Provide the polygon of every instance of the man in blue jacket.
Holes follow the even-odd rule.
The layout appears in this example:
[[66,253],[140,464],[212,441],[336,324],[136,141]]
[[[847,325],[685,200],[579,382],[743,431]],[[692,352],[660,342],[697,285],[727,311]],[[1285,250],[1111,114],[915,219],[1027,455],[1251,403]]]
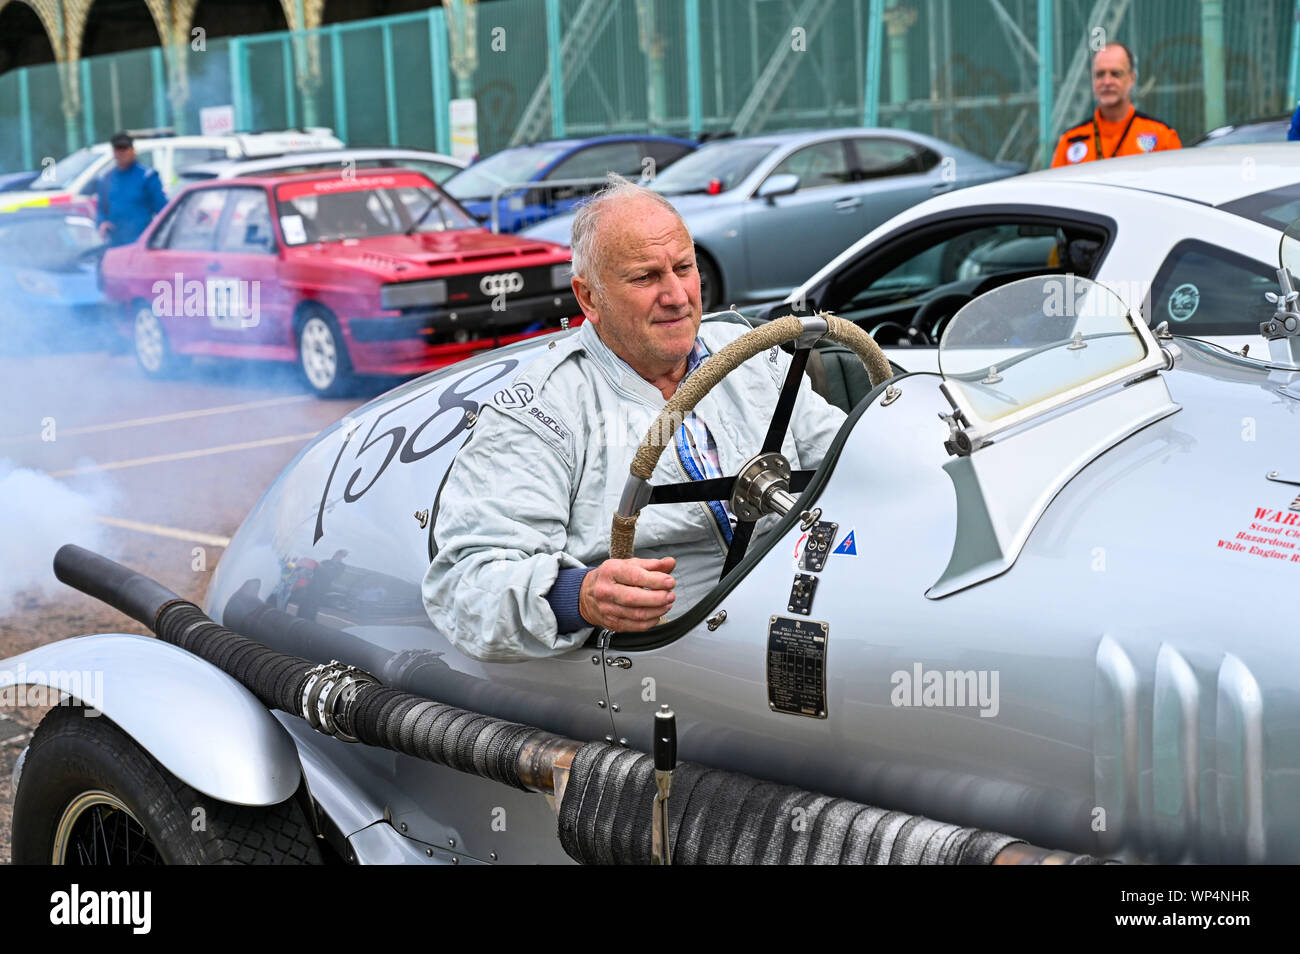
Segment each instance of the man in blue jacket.
[[155,170],[147,168],[137,162],[132,139],[125,133],[119,133],[111,138],[115,167],[99,180],[97,220],[101,236],[108,238],[110,246],[122,246],[136,240],[166,203],[159,176]]

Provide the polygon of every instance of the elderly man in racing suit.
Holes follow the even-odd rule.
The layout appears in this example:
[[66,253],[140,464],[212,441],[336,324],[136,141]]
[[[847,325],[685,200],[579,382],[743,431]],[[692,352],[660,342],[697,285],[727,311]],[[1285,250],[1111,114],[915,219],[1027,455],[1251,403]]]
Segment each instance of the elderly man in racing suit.
[[[424,604],[435,625],[463,652],[482,661],[508,662],[558,654],[580,647],[596,627],[617,631],[641,631],[690,608],[716,584],[736,521],[725,501],[647,506],[640,516],[636,540],[639,558],[609,559],[610,527],[640,438],[679,385],[706,357],[750,329],[735,313],[702,320],[699,276],[692,237],[674,207],[658,193],[612,176],[616,181],[581,209],[573,223],[573,288],[587,321],[528,365],[483,408],[441,491],[434,532],[436,552],[423,584]],[[775,348],[744,363],[712,390],[678,429],[655,469],[653,484],[734,475],[760,449],[791,358]],[[813,392],[805,375],[782,450],[794,469],[817,467],[845,415]],[[778,518],[768,515],[756,529],[756,538]]]

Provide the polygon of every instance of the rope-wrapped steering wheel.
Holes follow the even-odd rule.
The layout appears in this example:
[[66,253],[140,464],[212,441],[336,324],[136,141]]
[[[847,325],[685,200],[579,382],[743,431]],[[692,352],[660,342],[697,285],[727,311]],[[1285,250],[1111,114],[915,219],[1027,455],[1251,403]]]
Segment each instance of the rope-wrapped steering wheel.
[[[640,511],[648,504],[697,502],[732,498],[738,521],[721,575],[726,575],[744,556],[757,519],[766,512],[780,512],[772,498],[803,490],[811,471],[792,473],[780,452],[811,348],[823,336],[848,346],[864,364],[873,388],[893,376],[889,361],[869,334],[851,322],[833,315],[821,314],[811,317],[788,316],[774,320],[735,339],[706,360],[679,388],[650,426],[633,459],[620,505],[612,518],[610,558],[625,559],[634,556],[635,528]],[[797,342],[796,350],[759,454],[735,476],[653,486],[648,482],[665,447],[685,418],[722,379],[749,358],[792,340]]]

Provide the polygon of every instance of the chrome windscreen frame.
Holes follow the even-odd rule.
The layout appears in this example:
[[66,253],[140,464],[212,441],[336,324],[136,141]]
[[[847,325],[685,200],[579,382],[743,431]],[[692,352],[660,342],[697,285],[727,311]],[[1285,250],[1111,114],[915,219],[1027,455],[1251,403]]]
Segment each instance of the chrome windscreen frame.
[[[967,456],[993,441],[994,437],[1019,428],[1028,423],[1047,417],[1068,406],[1122,384],[1138,380],[1172,366],[1172,356],[1162,349],[1144,321],[1134,319],[1133,311],[1129,310],[1124,313],[1129,326],[1142,343],[1144,355],[1140,360],[1012,412],[993,422],[985,420],[976,412],[959,387],[948,387],[948,377],[939,388],[953,408],[953,414],[945,416],[951,431],[951,439],[946,445],[953,456]],[[1053,343],[1052,348],[1061,346]]]

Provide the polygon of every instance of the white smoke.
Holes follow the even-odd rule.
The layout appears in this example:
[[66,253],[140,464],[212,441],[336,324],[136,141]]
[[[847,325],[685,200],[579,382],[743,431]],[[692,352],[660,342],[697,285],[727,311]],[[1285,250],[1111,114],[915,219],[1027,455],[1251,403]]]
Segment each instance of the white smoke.
[[72,482],[61,481],[35,470],[18,466],[8,459],[0,459],[0,616],[26,607],[30,600],[67,590],[55,578],[52,568],[53,554],[66,542],[103,552],[107,528],[95,519],[97,515],[111,512],[114,494],[104,475],[91,475]]

